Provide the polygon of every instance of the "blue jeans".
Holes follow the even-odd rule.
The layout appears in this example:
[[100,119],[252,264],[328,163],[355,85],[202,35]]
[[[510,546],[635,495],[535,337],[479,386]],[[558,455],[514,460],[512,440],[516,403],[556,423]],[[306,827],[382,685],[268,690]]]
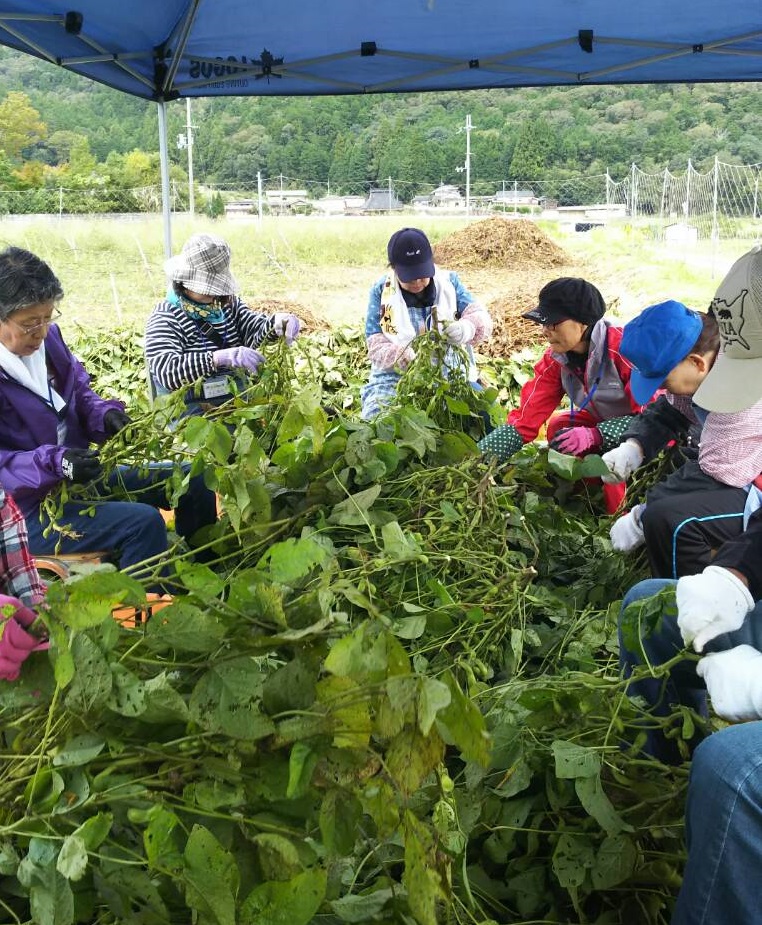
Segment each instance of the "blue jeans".
[[[688,660],[675,666],[667,678],[647,678],[631,683],[628,688],[629,695],[643,697],[652,716],[661,717],[671,715],[674,705],[686,705],[702,716],[708,716],[706,691],[703,682],[695,672],[695,661]],[[645,664],[644,653],[650,664],[656,666],[668,661],[685,649],[675,616],[663,615],[660,630],[641,640],[643,653],[629,651],[623,642],[620,625],[619,639],[620,651],[620,667],[625,677],[629,678],[635,668]],[[762,602],[757,604],[740,629],[732,633],[720,635],[707,644],[705,651],[721,651],[746,643],[762,651]],[[675,764],[682,760],[675,742],[666,738],[660,729],[646,729],[647,737],[644,751],[665,763]],[[677,584],[673,579],[648,579],[638,583],[627,592],[623,601],[620,616],[629,604],[651,596],[665,588]]]
[[[114,551],[119,569],[125,569],[148,558],[163,554],[168,548],[166,527],[158,508],[168,508],[166,483],[174,470],[170,463],[149,464],[147,475],[127,467],[120,467],[100,489],[105,494],[117,486],[140,497],[141,501],[122,501],[104,497],[102,501],[67,501],[59,518],[61,524],[71,525],[79,538],[62,537],[54,530],[45,538],[43,532],[51,521],[37,511],[27,516],[29,546],[33,555],[53,554],[57,550],[64,554],[98,551]],[[190,479],[189,488],[179,500],[175,513],[175,530],[187,541],[202,527],[213,524],[216,520],[216,501],[214,493],[205,486],[201,475]],[[93,516],[81,513],[93,506]]]
[[686,835],[689,854],[682,885],[671,925],[762,925],[762,905],[757,877],[762,869],[762,722],[751,722],[729,727],[708,737],[696,748],[691,769],[686,815]]

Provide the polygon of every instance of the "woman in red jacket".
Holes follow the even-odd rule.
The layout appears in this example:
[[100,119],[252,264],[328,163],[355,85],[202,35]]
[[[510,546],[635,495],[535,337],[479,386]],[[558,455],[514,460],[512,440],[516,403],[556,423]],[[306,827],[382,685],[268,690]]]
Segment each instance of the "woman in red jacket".
[[[506,423],[484,438],[479,445],[483,453],[505,461],[526,443],[535,439],[543,425],[547,423],[547,438],[551,447],[559,452],[579,456],[607,451],[618,445],[632,417],[642,409],[631,393],[629,383],[633,367],[619,352],[622,330],[603,318],[606,308],[602,295],[594,285],[584,279],[564,277],[548,282],[539,293],[538,307],[522,316],[541,325],[549,346],[534,368],[534,377],[523,386],[518,407],[509,412]],[[624,496],[624,485],[604,486],[607,511],[615,511]],[[558,411],[564,397],[569,398],[569,411]]]

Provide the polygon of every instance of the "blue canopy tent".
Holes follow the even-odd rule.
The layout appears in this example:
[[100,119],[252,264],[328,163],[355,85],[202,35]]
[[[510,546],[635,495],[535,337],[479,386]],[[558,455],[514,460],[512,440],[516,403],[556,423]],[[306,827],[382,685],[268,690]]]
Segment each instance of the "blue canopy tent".
[[640,0],[628,3],[605,0],[387,0],[278,0],[277,4],[243,0],[129,0],[0,0],[0,42],[112,87],[158,103],[165,211],[165,245],[169,251],[168,172],[165,103],[183,96],[348,94],[558,85],[762,80],[762,8],[757,0]]

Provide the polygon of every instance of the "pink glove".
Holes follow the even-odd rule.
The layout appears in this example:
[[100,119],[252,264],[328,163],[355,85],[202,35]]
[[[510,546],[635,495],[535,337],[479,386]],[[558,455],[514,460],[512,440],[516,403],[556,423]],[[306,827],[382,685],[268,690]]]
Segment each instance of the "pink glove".
[[239,347],[228,348],[218,350],[213,352],[213,360],[216,367],[238,368],[242,368],[253,374],[257,373],[261,364],[264,363],[265,358],[260,352],[252,348],[244,346],[237,346]]
[[603,443],[603,438],[597,427],[578,426],[565,428],[557,432],[550,442],[550,447],[560,453],[568,455],[581,456],[599,450]]
[[291,346],[300,332],[300,321],[298,317],[292,313],[282,312],[276,312],[274,315],[274,325],[273,330],[279,336],[284,337],[287,346]]
[[9,617],[0,616],[0,679],[14,682],[19,676],[21,666],[32,650],[48,648],[48,644],[25,630],[37,619],[37,614],[25,606],[16,598],[0,594],[0,609],[12,606],[16,611]]

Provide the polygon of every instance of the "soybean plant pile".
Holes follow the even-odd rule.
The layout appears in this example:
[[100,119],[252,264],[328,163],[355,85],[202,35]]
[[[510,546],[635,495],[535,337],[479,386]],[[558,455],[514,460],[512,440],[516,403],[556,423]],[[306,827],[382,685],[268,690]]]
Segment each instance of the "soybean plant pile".
[[[644,574],[642,561],[613,555],[597,487],[581,478],[599,473],[600,460],[575,460],[529,446],[501,467],[481,459],[475,443],[494,396],[440,378],[428,352],[440,347],[427,337],[400,386],[400,403],[371,423],[357,419],[357,346],[305,338],[291,350],[271,346],[264,372],[251,388],[208,415],[166,427],[178,404],[142,411],[102,452],[106,467],[158,458],[177,461],[174,491],[182,492],[185,462],[219,494],[222,516],[207,540],[217,561],[199,566],[179,542],[172,547],[173,603],[133,629],[117,624],[111,608],[141,604],[148,574],[100,568],[49,590],[51,651],[32,655],[19,682],[0,685],[4,745],[0,779],[0,915],[3,922],[243,925],[370,923],[417,925],[563,922],[632,925],[668,922],[683,860],[682,815],[686,772],[642,757],[644,716],[626,694],[617,669],[616,611],[625,589]],[[678,741],[690,736],[693,717],[686,712],[661,720]],[[140,367],[121,370],[124,381],[139,381]],[[87,489],[68,487],[88,507]]]

